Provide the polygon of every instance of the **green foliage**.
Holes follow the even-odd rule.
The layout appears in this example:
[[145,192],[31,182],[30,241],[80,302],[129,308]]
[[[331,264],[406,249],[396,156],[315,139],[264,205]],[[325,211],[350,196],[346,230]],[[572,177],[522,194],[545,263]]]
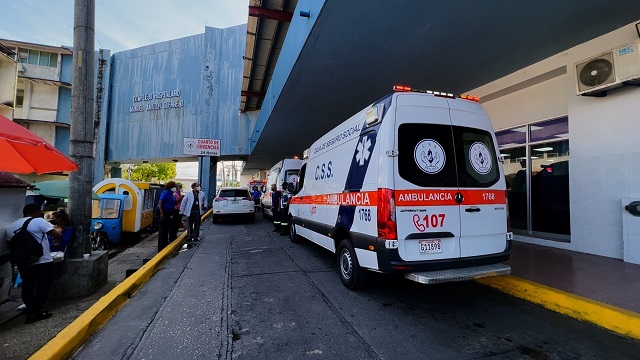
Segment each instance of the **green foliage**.
[[170,179],[174,179],[176,175],[176,163],[160,163],[154,164],[144,163],[146,164],[135,165],[132,170],[131,175],[131,180],[139,181],[152,182],[164,182]]

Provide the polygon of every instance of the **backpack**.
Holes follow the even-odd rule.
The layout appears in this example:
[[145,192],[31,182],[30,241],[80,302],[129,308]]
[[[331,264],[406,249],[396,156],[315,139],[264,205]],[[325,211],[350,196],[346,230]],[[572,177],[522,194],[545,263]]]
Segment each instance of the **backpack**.
[[37,241],[32,234],[27,231],[28,224],[34,219],[29,217],[22,226],[13,236],[9,242],[10,256],[10,263],[20,266],[30,265],[37,261],[41,257],[43,256],[43,248],[40,242]]

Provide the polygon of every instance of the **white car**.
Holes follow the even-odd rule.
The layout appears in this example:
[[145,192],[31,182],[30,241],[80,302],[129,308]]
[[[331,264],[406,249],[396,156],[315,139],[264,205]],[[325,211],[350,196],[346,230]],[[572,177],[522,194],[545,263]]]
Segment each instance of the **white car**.
[[243,217],[249,221],[253,221],[255,217],[255,206],[254,201],[248,189],[246,188],[233,188],[225,187],[219,189],[213,202],[212,211],[212,222],[216,224],[221,217]]

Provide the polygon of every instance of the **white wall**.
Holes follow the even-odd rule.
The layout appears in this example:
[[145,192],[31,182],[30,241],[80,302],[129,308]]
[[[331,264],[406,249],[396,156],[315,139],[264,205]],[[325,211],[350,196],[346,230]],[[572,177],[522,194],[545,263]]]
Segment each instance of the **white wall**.
[[622,218],[621,197],[640,197],[640,87],[626,87],[609,91],[607,96],[602,98],[577,96],[575,63],[621,45],[638,39],[635,22],[610,33],[551,57],[524,69],[469,92],[482,98],[493,94],[559,68],[566,66],[566,73],[542,82],[483,103],[497,130],[527,123],[568,115],[569,120],[570,160],[571,240],[569,244],[533,238],[517,237],[517,239],[538,244],[618,258],[622,258]]

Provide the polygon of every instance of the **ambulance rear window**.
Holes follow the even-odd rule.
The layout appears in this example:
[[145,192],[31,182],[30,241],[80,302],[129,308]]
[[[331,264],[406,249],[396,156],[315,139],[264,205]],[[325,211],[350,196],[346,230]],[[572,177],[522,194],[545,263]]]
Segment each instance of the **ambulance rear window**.
[[400,125],[398,129],[398,167],[399,175],[404,179],[420,187],[459,187],[463,188],[480,187],[490,187],[498,181],[500,176],[495,148],[490,133],[479,129],[447,125],[406,123]]
[[400,125],[398,129],[398,166],[399,175],[404,179],[418,186],[425,187],[457,187],[457,178],[451,125],[423,124],[406,123]]
[[496,152],[490,133],[482,130],[471,128],[454,126],[453,131],[456,144],[456,149],[459,180],[460,188],[479,187],[490,187],[498,181],[500,176],[498,161],[496,157]]

